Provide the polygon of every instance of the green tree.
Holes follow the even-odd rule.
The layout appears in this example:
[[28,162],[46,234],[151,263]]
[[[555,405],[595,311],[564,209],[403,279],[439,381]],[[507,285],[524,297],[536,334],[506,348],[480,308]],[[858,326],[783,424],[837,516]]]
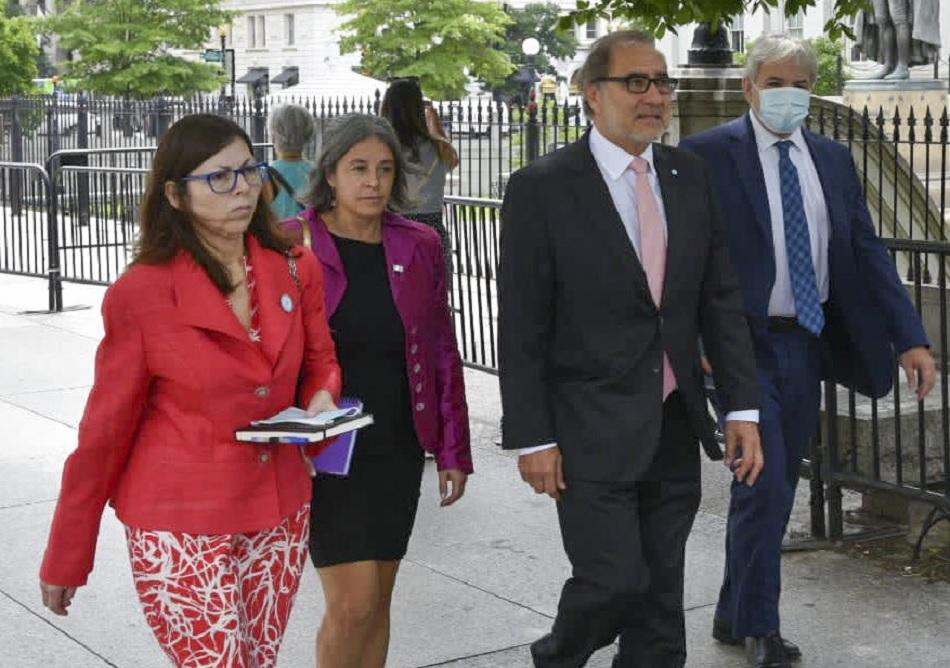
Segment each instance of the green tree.
[[449,99],[464,96],[468,77],[464,70],[489,85],[498,84],[512,71],[512,65],[508,56],[499,48],[503,42],[509,19],[498,3],[475,0],[345,0],[336,7],[337,12],[350,18],[340,27],[342,53],[359,52],[362,58],[361,69],[365,74],[384,79],[401,76],[416,76],[426,94],[437,99]]
[[[815,95],[825,96],[838,94],[838,58],[843,53],[844,45],[841,40],[833,40],[824,36],[808,40],[816,50],[819,62],[818,77],[813,91]],[[754,45],[754,39],[746,43],[746,53],[733,53],[733,64],[744,66],[747,60],[747,55]],[[847,69],[842,67],[842,81],[852,78]]]
[[[510,11],[509,15],[512,21],[507,28],[502,48],[517,69],[505,79],[503,83],[493,88],[493,93],[500,97],[508,99],[523,93],[524,83],[517,78],[521,67],[530,64],[541,74],[557,75],[552,60],[572,58],[576,54],[577,41],[573,30],[558,30],[557,26],[560,12],[558,5],[553,3],[534,3],[526,5],[523,9]],[[534,36],[540,43],[541,47],[539,53],[531,59],[522,52],[521,45],[524,39]]]
[[0,64],[0,95],[6,95],[30,92],[33,86],[32,78],[37,77],[38,72],[36,63],[39,50],[36,37],[30,21],[23,17],[8,18],[0,13]]
[[87,0],[70,5],[63,13],[43,21],[44,30],[60,35],[60,45],[79,56],[66,65],[66,76],[76,80],[78,87],[93,92],[143,98],[159,95],[188,95],[196,92],[214,90],[222,84],[223,75],[219,66],[185,59],[172,53],[173,49],[199,49],[206,43],[213,28],[229,21],[233,14],[220,9],[217,0]]
[[[562,26],[582,24],[599,17],[616,19],[639,20],[659,37],[667,31],[676,31],[676,27],[696,22],[708,22],[715,26],[731,17],[746,11],[775,10],[780,5],[778,0],[577,0],[577,10],[562,18]],[[852,34],[846,19],[855,15],[858,10],[870,8],[868,0],[834,0],[834,14],[825,24],[825,32],[833,39]],[[785,0],[784,11],[787,16],[793,16],[804,9],[821,5],[823,0]]]
[[[819,63],[819,73],[814,90],[815,95],[827,96],[839,94],[838,85],[838,63],[845,48],[842,40],[838,39],[833,40],[825,36],[820,36],[809,41],[818,53]],[[846,68],[842,65],[841,77],[843,82],[851,77]]]

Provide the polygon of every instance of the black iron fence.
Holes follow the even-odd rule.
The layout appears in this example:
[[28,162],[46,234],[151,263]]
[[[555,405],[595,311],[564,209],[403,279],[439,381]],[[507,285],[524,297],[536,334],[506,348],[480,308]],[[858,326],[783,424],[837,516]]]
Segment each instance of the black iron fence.
[[445,220],[452,246],[453,276],[451,299],[456,318],[456,329],[460,351],[463,359],[468,366],[495,373],[498,367],[496,342],[497,322],[497,293],[496,272],[499,258],[500,200],[494,200],[446,196],[444,206]]
[[[950,409],[948,405],[948,356],[947,269],[950,244],[946,241],[948,112],[888,116],[854,111],[819,99],[810,120],[812,129],[849,147],[861,174],[872,215],[924,320],[939,366],[940,382],[932,397],[920,403],[904,389],[896,363],[893,395],[874,402],[829,385],[826,392],[822,445],[806,469],[812,476],[815,533],[825,534],[824,499],[827,495],[828,533],[833,539],[843,536],[842,488],[878,491],[926,504],[933,509],[929,522],[950,515]],[[136,231],[138,210],[153,146],[61,150],[45,156],[46,166],[21,160],[0,162],[0,271],[46,277],[50,286],[50,310],[62,310],[62,281],[110,284],[125,267]],[[445,113],[454,141],[473,168],[462,172],[467,181],[449,182],[444,206],[454,265],[451,292],[460,349],[467,365],[492,372],[497,369],[497,282],[500,200],[458,195],[484,191],[501,193],[509,169],[575,138],[580,129],[579,116],[569,109],[542,107],[518,116],[523,110],[471,112]],[[256,149],[268,153],[266,143]]]
[[[272,107],[289,101],[308,108],[317,123],[317,136],[309,152],[318,150],[321,134],[330,118],[352,112],[377,113],[380,105],[380,91],[370,98],[322,98],[296,97],[229,100],[207,95],[186,99],[133,100],[80,94],[72,96],[25,96],[0,99],[0,160],[45,164],[54,153],[69,149],[127,148],[154,145],[168,127],[184,115],[203,112],[228,116],[244,128],[255,143],[267,144],[270,140],[266,121]],[[557,104],[551,100],[520,106],[493,101],[488,97],[434,103],[445,130],[460,155],[460,165],[449,175],[446,190],[450,194],[471,197],[500,197],[510,173],[535,158],[575,140],[587,126],[582,110],[578,103]]]
[[[839,539],[844,535],[841,488],[894,495],[929,505],[932,509],[920,532],[921,540],[937,519],[950,519],[950,385],[948,347],[950,339],[950,313],[948,309],[948,263],[950,259],[950,244],[923,240],[885,239],[897,266],[906,265],[909,269],[908,291],[921,316],[937,360],[938,384],[924,401],[919,401],[906,384],[903,372],[895,358],[893,391],[879,401],[863,397],[842,387],[826,383],[822,435],[825,462],[822,468],[827,488],[830,538]],[[933,272],[925,276],[928,265]]]
[[[946,104],[934,109],[910,107],[906,113],[897,108],[887,113],[882,109],[854,109],[823,98],[813,98],[811,115],[808,120],[809,128],[850,148],[862,180],[868,205],[880,236],[890,238],[946,241],[947,237],[947,221],[950,216],[947,186],[948,160],[948,129],[950,118]],[[930,272],[926,264],[922,271]]]

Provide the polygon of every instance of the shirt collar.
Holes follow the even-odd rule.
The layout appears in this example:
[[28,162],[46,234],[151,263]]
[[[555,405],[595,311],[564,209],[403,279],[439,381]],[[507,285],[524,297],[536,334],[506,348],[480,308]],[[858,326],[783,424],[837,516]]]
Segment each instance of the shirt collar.
[[801,128],[797,128],[789,137],[785,138],[779,137],[766,128],[754,111],[750,109],[748,113],[750,117],[757,146],[760,154],[769,149],[779,142],[788,139],[796,148],[806,153],[808,149]]
[[600,133],[596,126],[592,125],[589,138],[589,144],[592,155],[600,168],[614,181],[618,180],[630,166],[635,157],[644,158],[650,165],[651,171],[655,173],[652,143],[648,144],[646,149],[638,156],[631,155],[626,150],[610,141]]

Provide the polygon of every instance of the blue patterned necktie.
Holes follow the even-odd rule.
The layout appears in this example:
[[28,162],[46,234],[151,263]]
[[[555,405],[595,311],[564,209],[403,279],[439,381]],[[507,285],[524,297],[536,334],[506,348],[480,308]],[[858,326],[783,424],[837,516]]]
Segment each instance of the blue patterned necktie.
[[798,173],[788,154],[793,142],[785,140],[777,143],[780,154],[779,166],[785,238],[788,268],[798,322],[803,328],[817,336],[821,333],[824,325],[824,315],[820,301],[812,258],[809,232],[803,204]]

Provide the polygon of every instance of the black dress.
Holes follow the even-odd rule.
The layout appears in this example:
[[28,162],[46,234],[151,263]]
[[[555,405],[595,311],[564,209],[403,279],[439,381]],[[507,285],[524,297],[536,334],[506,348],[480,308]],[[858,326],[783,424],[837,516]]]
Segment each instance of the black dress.
[[314,479],[310,539],[311,557],[316,567],[366,560],[400,560],[405,554],[417,508],[425,456],[416,435],[412,417],[409,386],[405,358],[405,332],[392,297],[383,245],[369,243],[333,236],[347,276],[347,288],[337,309],[329,321],[343,375],[343,395],[362,399],[365,411],[374,414],[375,424],[359,431],[349,476],[343,477],[321,474]]

